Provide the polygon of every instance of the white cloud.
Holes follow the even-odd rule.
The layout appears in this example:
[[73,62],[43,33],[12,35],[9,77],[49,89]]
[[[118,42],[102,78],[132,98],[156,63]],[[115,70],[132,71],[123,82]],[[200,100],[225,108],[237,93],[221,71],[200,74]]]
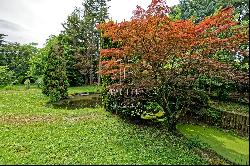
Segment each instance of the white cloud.
[[[61,24],[66,20],[68,15],[73,11],[75,6],[80,7],[83,1],[84,0],[0,0],[0,19],[8,21],[14,24],[18,25],[23,28],[16,31],[5,29],[0,26],[0,33],[3,33],[9,35],[7,39],[13,42],[17,41],[23,43],[35,42],[39,43],[39,46],[42,46],[48,37],[52,34],[59,34],[63,28]],[[136,7],[137,4],[145,8],[150,4],[151,0],[112,0],[109,2],[110,8],[109,13],[113,20],[121,21],[124,19],[128,20],[132,17],[132,12]],[[169,0],[167,3],[171,6],[178,3],[178,0]]]
[[26,30],[13,31],[7,30],[0,27],[0,32],[8,35],[7,39],[13,42],[17,41],[22,43],[37,42],[41,46],[51,34],[58,34],[63,28],[61,24],[66,20],[68,15],[73,11],[75,6],[80,6],[82,2],[81,0],[0,0],[0,19],[6,20],[18,25],[24,28]]
[[[110,5],[110,11],[109,9],[110,16],[113,20],[117,20],[119,22],[125,20],[123,19],[128,20],[131,18],[133,14],[132,15],[133,10],[135,10],[137,5],[141,6],[142,8],[146,9],[149,4],[150,4],[152,0],[111,0]],[[167,4],[170,6],[171,6],[175,5],[179,3],[179,0],[167,0]]]

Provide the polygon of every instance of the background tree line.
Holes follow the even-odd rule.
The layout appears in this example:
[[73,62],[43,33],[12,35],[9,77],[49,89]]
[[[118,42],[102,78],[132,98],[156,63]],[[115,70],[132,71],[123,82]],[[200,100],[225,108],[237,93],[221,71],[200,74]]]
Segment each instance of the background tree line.
[[[49,58],[50,54],[55,54],[50,50],[56,45],[60,45],[61,53],[62,58],[65,60],[66,66],[66,71],[61,71],[66,73],[66,79],[70,86],[78,86],[86,84],[100,83],[100,78],[97,73],[99,61],[99,51],[101,39],[100,32],[97,30],[96,25],[108,19],[108,8],[106,0],[85,0],[80,8],[75,8],[73,12],[68,17],[66,21],[62,23],[63,29],[59,35],[51,35],[42,48],[37,48],[35,43],[22,45],[18,43],[14,43],[6,42],[4,38],[6,35],[0,33],[0,63],[2,76],[1,77],[5,83],[1,82],[0,84],[22,84],[28,77],[33,82],[40,84],[43,84],[43,82],[47,68],[50,64]],[[7,78],[2,77],[9,77]]]
[[29,71],[30,61],[32,57],[36,56],[38,49],[36,46],[38,44],[34,43],[26,44],[14,43],[6,42],[4,38],[7,35],[1,34],[0,35],[0,67],[1,65],[0,72],[1,73],[0,80],[0,85],[4,83],[4,85],[13,83],[14,84],[20,84],[24,83],[25,79],[31,78],[33,80],[29,74]]
[[[4,34],[0,34],[0,62],[1,84],[22,83],[28,78],[33,82],[45,88],[44,92],[50,88],[53,92],[54,85],[47,83],[44,86],[44,78],[49,79],[56,79],[47,75],[52,73],[62,75],[65,80],[66,86],[79,86],[87,84],[100,83],[101,78],[97,73],[100,67],[100,48],[115,48],[119,47],[119,43],[114,43],[108,38],[103,38],[101,33],[96,27],[99,23],[103,23],[108,17],[108,7],[107,2],[110,0],[85,0],[80,8],[75,8],[73,12],[69,15],[66,21],[62,24],[64,28],[59,35],[49,37],[42,48],[37,48],[34,43],[23,45],[16,43],[11,43],[4,41]],[[235,7],[234,20],[238,22],[238,26],[248,26],[249,22],[249,1],[245,0],[222,0],[218,1],[214,0],[180,0],[179,4],[172,7],[168,14],[171,19],[176,20],[183,20],[190,19],[197,24],[203,19],[216,13],[221,9],[225,7],[231,6]],[[222,82],[214,77],[203,76],[199,79],[202,87],[209,91],[217,91],[223,99],[231,89],[237,89],[243,92],[248,91],[248,85],[242,84],[234,84],[226,82]],[[215,53],[210,55],[214,59],[231,64],[238,69],[247,72],[249,68],[248,56],[242,56],[238,53],[231,53],[224,50],[220,50]],[[65,63],[63,70],[58,71],[53,60]],[[220,34],[222,38],[226,38],[231,35],[229,31],[228,33]],[[249,50],[248,44],[240,46],[247,50]],[[54,59],[56,53],[60,56]],[[58,47],[61,49],[56,49]]]

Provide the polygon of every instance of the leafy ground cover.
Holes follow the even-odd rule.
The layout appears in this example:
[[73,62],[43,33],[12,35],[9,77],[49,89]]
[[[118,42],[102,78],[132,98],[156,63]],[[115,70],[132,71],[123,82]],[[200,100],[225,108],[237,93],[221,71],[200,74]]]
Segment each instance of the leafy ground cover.
[[193,138],[197,138],[203,143],[204,143],[208,144],[210,148],[211,148],[226,159],[234,163],[244,165],[248,165],[249,163],[249,140],[248,140],[244,138],[238,137],[229,133],[227,133],[212,127],[195,125],[189,124],[181,124],[177,126],[178,130],[188,138],[190,139]]
[[[46,107],[46,103],[49,99],[42,94],[40,89],[36,89],[34,86],[27,90],[23,87],[10,88],[10,90],[0,89],[0,164],[188,164],[207,164],[207,162],[200,158],[192,151],[187,148],[180,139],[157,127],[147,127],[128,123],[118,117],[113,115],[102,108],[90,109],[91,108],[69,110],[63,109],[55,109],[51,107]],[[82,88],[70,88],[68,93],[73,93],[85,91],[96,91],[98,88],[88,87]]]

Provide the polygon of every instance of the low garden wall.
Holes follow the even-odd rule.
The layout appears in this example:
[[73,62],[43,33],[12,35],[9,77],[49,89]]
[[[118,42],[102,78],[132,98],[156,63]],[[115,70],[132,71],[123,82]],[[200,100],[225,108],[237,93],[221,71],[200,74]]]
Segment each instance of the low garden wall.
[[249,135],[249,115],[240,114],[238,113],[234,113],[230,112],[222,111],[221,116],[221,127],[222,127],[226,129],[231,129],[235,130],[239,133],[246,135]]

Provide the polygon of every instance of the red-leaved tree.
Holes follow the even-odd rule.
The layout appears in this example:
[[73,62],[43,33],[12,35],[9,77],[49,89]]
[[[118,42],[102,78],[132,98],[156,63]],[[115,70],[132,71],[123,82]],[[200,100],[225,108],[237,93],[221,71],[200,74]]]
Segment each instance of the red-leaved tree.
[[[194,87],[200,75],[204,75],[216,77],[227,80],[248,83],[248,74],[237,70],[229,64],[224,63],[212,58],[211,55],[221,50],[225,50],[243,56],[248,56],[248,52],[240,47],[243,45],[248,45],[249,40],[248,35],[248,27],[237,26],[237,22],[233,21],[232,14],[234,9],[230,7],[223,9],[215,15],[206,18],[197,25],[190,20],[183,20],[173,21],[168,16],[170,9],[166,4],[164,0],[153,0],[146,10],[138,6],[134,13],[134,15],[130,21],[124,21],[120,23],[114,23],[112,20],[97,27],[103,32],[103,36],[111,39],[113,43],[119,43],[119,48],[101,49],[101,56],[102,58],[100,75],[112,78],[108,88],[126,88],[130,87],[149,90],[158,89],[159,95],[159,104],[163,107],[165,115],[172,125],[191,105],[196,105],[195,101],[185,100],[181,99],[188,98],[195,95]],[[182,104],[169,108],[170,100],[173,103],[182,102]],[[220,37],[222,33],[227,33],[226,37]]]

